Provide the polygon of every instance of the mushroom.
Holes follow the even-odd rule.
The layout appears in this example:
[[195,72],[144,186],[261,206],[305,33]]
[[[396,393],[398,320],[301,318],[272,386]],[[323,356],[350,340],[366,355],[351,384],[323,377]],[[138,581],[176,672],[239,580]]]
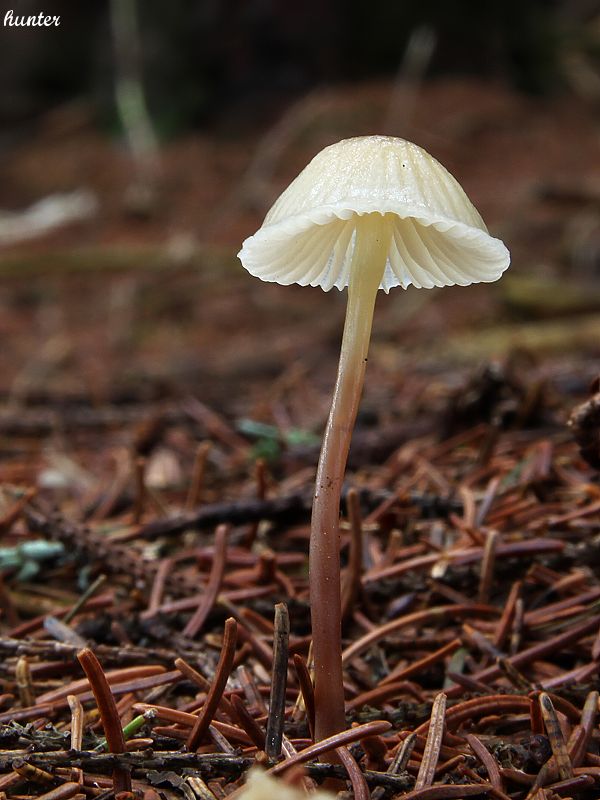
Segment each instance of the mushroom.
[[345,728],[343,677],[342,668],[339,533],[339,505],[349,446],[363,385],[375,300],[379,288],[387,292],[394,286],[426,288],[496,281],[507,268],[511,258],[503,242],[489,235],[484,222],[455,178],[421,147],[402,139],[384,136],[369,136],[344,140],[325,148],[314,158],[273,204],[260,229],[243,243],[239,257],[245,269],[262,280],[288,284],[319,286],[324,290],[348,288],[347,308],[337,378],[318,466],[312,512],[309,560],[309,581],[315,675],[316,740],[328,737]]

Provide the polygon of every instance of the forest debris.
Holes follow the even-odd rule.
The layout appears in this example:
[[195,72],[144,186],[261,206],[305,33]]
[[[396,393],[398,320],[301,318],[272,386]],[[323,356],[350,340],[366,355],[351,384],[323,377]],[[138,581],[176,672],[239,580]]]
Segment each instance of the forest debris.
[[[115,701],[104,672],[98,660],[91,650],[86,648],[78,653],[78,659],[86,674],[94,695],[99,711],[107,743],[110,751],[114,753],[122,753],[126,749],[124,736]],[[120,766],[115,766],[113,773],[113,784],[115,796],[120,792],[130,792],[132,787],[129,772]]]
[[435,698],[433,703],[425,747],[414,789],[416,791],[432,785],[440,753],[445,724],[446,702],[446,695],[440,692]]
[[284,731],[285,711],[285,701],[287,682],[290,625],[287,607],[284,603],[277,603],[275,607],[275,619],[273,637],[273,663],[269,704],[269,712],[267,720],[265,752],[270,759],[277,759],[280,755]]
[[96,196],[90,189],[78,189],[68,193],[59,193],[50,195],[38,201],[23,211],[0,211],[0,247],[11,245],[37,237],[65,225],[90,219],[95,216],[98,210],[98,201]]

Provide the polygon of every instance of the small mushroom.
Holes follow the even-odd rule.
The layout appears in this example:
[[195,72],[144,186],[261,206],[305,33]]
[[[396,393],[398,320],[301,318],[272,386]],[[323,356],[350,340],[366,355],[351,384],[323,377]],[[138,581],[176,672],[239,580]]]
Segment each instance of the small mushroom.
[[342,678],[339,531],[339,503],[350,442],[363,385],[374,306],[378,289],[388,292],[394,286],[425,288],[496,281],[510,264],[509,252],[501,241],[490,236],[483,221],[457,181],[442,165],[420,147],[402,139],[383,136],[371,136],[344,140],[321,151],[278,198],[257,233],[245,240],[238,257],[250,273],[266,281],[343,289],[348,288],[347,309],[336,384],[318,465],[312,515],[309,560],[309,578],[315,675],[316,737],[318,741],[345,728],[344,694]]

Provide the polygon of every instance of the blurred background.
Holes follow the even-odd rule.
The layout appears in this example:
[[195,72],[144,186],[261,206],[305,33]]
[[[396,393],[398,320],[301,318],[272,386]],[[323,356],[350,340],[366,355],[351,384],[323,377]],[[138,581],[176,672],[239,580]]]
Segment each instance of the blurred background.
[[[396,290],[378,301],[363,417],[365,425],[444,401],[484,374],[509,384],[525,380],[524,394],[542,383],[584,394],[600,363],[600,6],[593,0],[456,1],[321,0],[287,3],[270,0],[121,0],[53,1],[1,0],[0,41],[0,387],[6,432],[13,430],[20,408],[67,415],[80,407],[156,403],[193,396],[232,420],[247,419],[281,428],[320,431],[334,375],[345,297],[336,291],[267,285],[246,274],[235,257],[244,238],[255,231],[273,200],[318,150],[343,137],[376,133],[404,136],[426,148],[456,175],[496,236],[502,237],[512,251],[513,266],[499,284],[437,291]],[[60,16],[59,27],[21,27],[7,22],[41,13]]]

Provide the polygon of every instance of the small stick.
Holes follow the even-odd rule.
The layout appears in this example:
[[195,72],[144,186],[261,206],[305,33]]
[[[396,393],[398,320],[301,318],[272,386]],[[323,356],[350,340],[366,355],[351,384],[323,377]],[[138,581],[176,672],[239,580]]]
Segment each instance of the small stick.
[[575,746],[570,751],[570,760],[574,767],[578,766],[583,762],[593,731],[598,710],[598,705],[600,693],[595,690],[589,693],[586,699],[581,715],[580,726],[584,733]]
[[470,644],[477,648],[481,653],[494,659],[501,658],[503,654],[495,648],[492,642],[481,632],[467,623],[464,623],[462,627],[463,634]]
[[266,715],[268,711],[266,704],[262,697],[250,672],[244,665],[237,668],[237,676],[245,696],[248,704],[254,707],[259,714]]
[[185,504],[185,508],[188,512],[200,505],[204,486],[207,460],[209,452],[212,446],[211,440],[205,440],[198,445],[194,462],[191,481],[187,498]]
[[467,733],[465,738],[474,753],[481,762],[488,774],[489,779],[492,786],[500,791],[503,791],[503,784],[498,765],[492,755],[487,749],[481,740],[473,734]]
[[594,775],[587,774],[583,774],[551,784],[545,787],[548,791],[547,796],[553,800],[561,797],[568,792],[570,797],[574,795],[578,795],[581,790],[591,787],[595,783],[595,779]]
[[[571,627],[564,632],[510,656],[509,660],[512,665],[519,667],[540,659],[551,653],[558,653],[561,649],[578,641],[585,636],[596,631],[600,616],[596,615],[578,624]],[[471,676],[474,680],[485,681],[494,679],[501,674],[501,670],[496,664],[478,672]],[[457,692],[454,686],[447,690],[448,696],[456,696]]]
[[591,655],[593,660],[596,661],[600,659],[600,627],[598,631],[594,640],[591,650]]
[[[267,496],[267,466],[266,461],[262,458],[257,458],[255,464],[256,496],[257,501],[264,501]],[[247,534],[244,538],[244,545],[251,550],[254,543],[259,529],[260,520],[255,520],[250,526]]]
[[543,692],[539,694],[539,702],[549,741],[556,763],[560,780],[566,780],[573,777],[573,768],[562,732],[554,706],[550,697],[547,693]]
[[535,691],[530,694],[530,708],[531,730],[534,735],[543,735],[545,729],[539,699],[539,691]]
[[222,649],[215,673],[214,679],[204,705],[198,716],[198,718],[187,739],[186,746],[189,751],[195,751],[199,745],[202,739],[207,732],[222,696],[233,665],[237,635],[237,622],[231,617],[226,620],[225,625]]
[[70,745],[72,750],[82,750],[83,733],[84,713],[83,707],[79,699],[74,695],[69,695],[67,699],[71,713],[71,734]]
[[[104,672],[96,656],[88,647],[78,653],[77,657],[87,677],[95,698],[108,746],[111,753],[122,753],[126,751],[125,740],[114,697],[112,693]],[[131,792],[131,778],[128,770],[122,767],[115,766],[113,773],[113,787],[115,795],[122,791]]]
[[490,479],[481,502],[477,510],[475,521],[475,525],[478,529],[482,526],[489,511],[496,497],[497,492],[502,480],[501,476],[495,476]]
[[27,656],[20,656],[16,663],[15,670],[16,685],[18,690],[20,703],[22,707],[29,707],[35,705],[35,693],[34,693],[29,663]]
[[[196,684],[200,688],[207,693],[210,689],[210,681],[195,669],[182,658],[177,658],[174,662],[175,667],[189,680]],[[235,713],[229,700],[224,696],[221,697],[220,705],[227,715],[233,720],[235,719]]]
[[346,648],[343,652],[343,661],[347,663],[366,650],[375,643],[408,626],[438,622],[442,623],[449,619],[465,617],[493,616],[497,614],[497,610],[489,606],[484,606],[476,604],[470,604],[463,606],[454,604],[420,610],[389,621],[373,630],[369,631]]
[[295,755],[277,764],[266,772],[275,775],[281,774],[297,764],[305,763],[313,759],[339,747],[348,745],[365,737],[384,733],[390,730],[392,726],[388,721],[378,720],[356,726],[327,738],[307,747]]
[[[188,775],[184,780],[192,791],[195,797],[199,798],[199,800],[217,800],[216,796],[209,788],[199,775]],[[146,795],[144,795],[144,800],[146,800]]]
[[380,683],[384,684],[392,681],[403,680],[417,673],[421,673],[442,659],[447,655],[454,653],[462,644],[462,640],[457,637],[429,655],[422,658],[410,665],[402,668],[397,667],[384,677]]
[[[395,775],[405,770],[418,738],[415,733],[410,733],[403,741],[401,746],[397,749],[395,754],[386,771],[386,775]],[[380,800],[385,795],[386,791],[383,786],[377,786],[372,793],[372,800]]]
[[[478,715],[506,713],[512,712],[519,713],[527,713],[529,709],[529,699],[519,695],[489,694],[483,697],[477,697],[462,702],[450,708],[446,714],[446,724],[449,729],[455,727],[466,719],[475,719]],[[416,728],[415,732],[419,735],[425,734],[429,730],[430,721],[427,720]]]
[[[78,751],[82,749],[84,722],[85,715],[83,707],[79,699],[74,695],[68,695],[67,699],[71,713],[71,731],[70,746],[72,750]],[[71,767],[71,780],[76,782],[82,785],[83,779],[83,771],[77,767]]]
[[520,595],[522,585],[522,581],[515,581],[512,586],[504,607],[501,618],[498,622],[493,639],[494,646],[501,650],[504,647],[506,638],[513,621],[515,613],[516,603]]
[[340,747],[336,749],[336,753],[347,772],[351,783],[354,800],[370,800],[370,792],[366,780],[362,771],[354,758],[346,747]]
[[50,783],[54,781],[55,776],[49,772],[26,761],[20,758],[18,758],[13,761],[11,766],[16,773],[30,781],[43,784],[46,783]]
[[0,608],[11,629],[16,630],[20,625],[20,618],[12,598],[6,586],[3,574],[0,573]]
[[220,723],[215,720],[208,726],[208,735],[212,741],[216,746],[218,751],[230,755],[235,755],[236,751],[234,746],[229,741],[226,737],[226,733],[231,736],[230,730],[232,730],[236,736],[239,729],[233,726],[227,726],[226,723]]
[[465,797],[473,795],[481,795],[492,788],[490,783],[477,783],[479,784],[449,785],[442,785],[425,787],[421,789],[411,791],[402,795],[402,800],[461,800]]
[[484,546],[482,560],[478,596],[479,603],[488,603],[493,582],[496,557],[496,552],[499,534],[495,529],[487,534]]
[[[194,776],[188,775],[184,780],[192,790],[194,796],[200,800],[217,800],[215,795],[200,776],[196,775]],[[145,794],[144,797],[146,799]]]
[[81,595],[74,605],[67,612],[63,618],[63,622],[68,625],[84,606],[91,597],[103,586],[107,579],[106,575],[100,574],[88,587]]
[[440,693],[435,697],[432,708],[428,733],[421,763],[415,784],[415,791],[421,789],[431,786],[435,775],[436,766],[438,762],[444,733],[446,702],[446,694]]
[[4,516],[0,518],[0,535],[4,535],[10,532],[11,529],[14,524],[21,515],[25,507],[33,498],[37,493],[37,488],[30,488],[24,492],[22,496],[16,500],[12,507],[8,510]]
[[[143,677],[161,675],[165,674],[165,668],[160,665],[139,665],[141,666],[125,667],[112,670],[107,673],[103,673],[104,679],[115,689],[117,684],[122,684],[139,677]],[[64,686],[49,691],[39,696],[38,703],[54,702],[60,699],[66,698],[70,694],[81,695],[86,692],[91,687],[91,682],[86,678],[74,681]]]
[[525,610],[524,598],[518,597],[515,602],[515,608],[513,617],[509,648],[509,652],[511,656],[516,656],[519,651],[521,644],[523,630],[523,626]]
[[135,494],[133,513],[133,522],[136,526],[140,524],[143,516],[147,492],[145,483],[146,457],[140,456],[135,459],[134,464]]
[[225,602],[221,594],[219,601],[238,621],[238,635],[241,641],[249,643],[257,659],[264,668],[269,672],[272,668],[272,649],[263,641],[262,637],[255,634],[246,623],[244,618],[235,607],[232,603]]
[[285,715],[285,693],[286,695],[290,627],[288,610],[284,603],[277,603],[275,607],[273,645],[273,664],[271,676],[271,688],[267,723],[265,752],[270,759],[276,759],[280,757]]
[[79,793],[83,789],[79,783],[71,782],[67,782],[47,792],[37,796],[37,800],[68,800],[68,798],[72,798]]
[[223,524],[218,526],[215,533],[214,552],[214,559],[206,588],[201,597],[200,603],[183,631],[183,635],[188,638],[194,638],[202,628],[216,600],[222,584],[226,561],[227,539],[229,528]]
[[43,625],[44,630],[54,639],[74,646],[80,649],[86,647],[87,641],[68,625],[54,616],[49,615],[44,618]]
[[519,690],[528,692],[535,688],[531,681],[506,658],[504,657],[497,657],[496,663],[502,672],[515,687]]
[[248,735],[252,741],[259,750],[265,750],[266,735],[263,729],[247,710],[241,698],[237,695],[232,695],[231,701],[237,721]]
[[363,532],[359,496],[355,488],[351,488],[348,492],[346,498],[350,528],[350,545],[348,565],[342,584],[342,621],[346,620],[352,612],[358,597],[361,585],[363,547]]
[[391,774],[397,774],[405,770],[409,761],[417,741],[417,734],[412,731],[404,740],[401,747],[398,750],[393,760],[388,768],[387,772]]
[[246,440],[236,433],[227,421],[225,417],[206,405],[196,398],[191,396],[182,403],[182,407],[185,413],[205,427],[208,435],[221,442],[233,451],[237,456],[242,457],[248,452],[248,445]]
[[315,718],[314,699],[314,689],[311,678],[309,669],[305,660],[300,654],[294,654],[293,659],[295,668],[306,713],[306,717],[311,737],[314,742],[314,722]]
[[471,692],[476,692],[486,694],[490,693],[490,687],[486,684],[480,681],[475,680],[471,676],[449,670],[447,674],[448,678],[455,683]]
[[162,601],[166,581],[172,570],[174,563],[174,559],[168,557],[160,560],[152,583],[148,605],[142,616],[145,619],[150,618],[159,612]]

